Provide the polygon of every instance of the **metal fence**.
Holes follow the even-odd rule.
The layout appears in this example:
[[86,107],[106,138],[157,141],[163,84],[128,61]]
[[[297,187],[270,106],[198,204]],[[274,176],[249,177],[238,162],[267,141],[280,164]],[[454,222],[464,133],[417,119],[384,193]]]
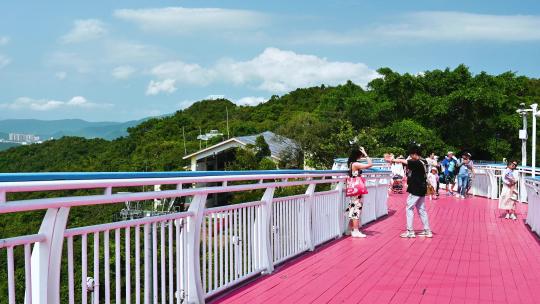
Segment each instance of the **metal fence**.
[[[275,265],[342,235],[345,229],[345,214],[346,200],[343,189],[345,177],[343,171],[318,171],[284,172],[269,171],[258,174],[222,174],[214,176],[147,177],[95,179],[0,182],[0,214],[46,210],[41,226],[36,234],[0,239],[0,251],[5,251],[7,274],[7,295],[0,295],[10,303],[60,303],[62,298],[71,303],[202,303],[205,299],[262,273],[271,273]],[[97,208],[110,204],[175,198],[191,197],[188,211],[66,229],[71,207],[90,206]],[[389,182],[389,171],[366,171],[369,193],[365,198],[363,223],[387,214],[387,186]],[[219,207],[205,208],[208,195],[218,193],[252,193],[258,190],[262,194],[259,200]],[[52,197],[25,199],[9,199],[13,193],[60,193]],[[301,194],[276,197],[276,189],[292,188],[303,189]],[[141,186],[166,185],[170,190],[155,191],[140,190]],[[96,194],[73,195],[70,190],[102,189]],[[15,261],[16,256],[21,256],[25,263]],[[132,187],[133,191],[125,192],[125,187]],[[24,271],[17,272],[17,267],[23,267]]]

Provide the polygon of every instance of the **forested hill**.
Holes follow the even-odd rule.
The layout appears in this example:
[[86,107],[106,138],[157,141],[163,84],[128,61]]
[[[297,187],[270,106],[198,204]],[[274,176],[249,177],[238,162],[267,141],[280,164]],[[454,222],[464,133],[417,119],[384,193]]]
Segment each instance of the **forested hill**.
[[[357,136],[360,143],[374,156],[387,151],[402,152],[409,142],[414,140],[423,144],[427,150],[440,154],[449,149],[470,151],[476,159],[496,159],[519,156],[518,130],[522,121],[515,111],[523,101],[526,105],[540,101],[540,80],[517,75],[511,72],[495,75],[481,73],[473,76],[466,66],[461,65],[454,69],[428,71],[420,75],[400,74],[388,68],[380,69],[381,78],[372,81],[365,90],[351,82],[335,87],[324,86],[299,89],[282,96],[274,96],[265,103],[255,106],[238,106],[227,100],[203,100],[168,117],[151,119],[127,130],[130,135],[110,141],[67,137],[37,145],[17,147],[0,153],[0,171],[5,172],[70,171],[134,171],[181,170],[187,163],[182,157],[199,149],[199,143],[196,139],[200,131],[205,132],[214,128],[227,135],[226,114],[228,110],[230,136],[241,136],[270,130],[296,140],[311,157],[312,165],[322,168],[331,166],[333,157],[346,156],[350,138]],[[215,138],[210,145],[224,138]],[[186,147],[183,141],[183,128],[185,133]]]

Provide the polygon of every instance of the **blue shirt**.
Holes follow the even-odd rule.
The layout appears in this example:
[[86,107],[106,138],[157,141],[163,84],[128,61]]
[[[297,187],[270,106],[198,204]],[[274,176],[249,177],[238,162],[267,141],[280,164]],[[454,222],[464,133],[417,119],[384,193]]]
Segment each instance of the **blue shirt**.
[[466,164],[462,161],[461,160],[461,164],[459,168],[459,175],[469,175],[470,168],[473,165],[472,160],[471,161],[470,159],[468,164]]
[[441,163],[441,165],[444,169],[444,174],[446,175],[454,173],[457,163],[455,159],[454,158],[450,159],[449,160],[446,156],[445,158]]

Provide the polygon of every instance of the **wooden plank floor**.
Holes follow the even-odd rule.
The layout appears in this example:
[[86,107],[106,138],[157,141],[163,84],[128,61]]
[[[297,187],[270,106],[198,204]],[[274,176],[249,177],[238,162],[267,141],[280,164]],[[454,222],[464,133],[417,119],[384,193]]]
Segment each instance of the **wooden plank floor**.
[[[530,232],[524,221],[526,214],[526,205],[521,205],[518,210],[518,221],[503,219],[497,208],[497,201],[480,198],[459,199],[443,196],[437,201],[427,201],[429,215],[434,235],[432,239],[419,238],[402,240],[399,236],[405,226],[405,195],[390,195],[390,215],[365,227],[366,239],[355,239],[348,237],[330,243],[278,267],[272,275],[264,276],[215,299],[211,303],[444,303],[540,303],[540,239]],[[415,229],[422,230],[421,224],[415,212]]]

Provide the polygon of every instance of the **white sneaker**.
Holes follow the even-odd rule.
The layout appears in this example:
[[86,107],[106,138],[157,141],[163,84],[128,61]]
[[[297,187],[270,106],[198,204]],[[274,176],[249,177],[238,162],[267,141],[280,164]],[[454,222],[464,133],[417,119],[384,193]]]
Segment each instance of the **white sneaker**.
[[459,196],[463,199],[465,199],[465,196],[463,195]]
[[410,231],[408,230],[403,233],[399,235],[401,236],[399,237],[404,238],[415,238],[415,233],[414,231]]
[[517,216],[515,214],[511,214],[510,217],[510,219],[515,220],[517,220]]
[[418,233],[418,236],[423,237],[432,238],[433,236],[432,232],[429,230],[423,230],[423,231]]
[[505,219],[510,219],[510,215],[508,212],[505,216]]
[[364,238],[368,236],[364,234],[358,230],[354,230],[351,232],[351,236],[355,238]]

